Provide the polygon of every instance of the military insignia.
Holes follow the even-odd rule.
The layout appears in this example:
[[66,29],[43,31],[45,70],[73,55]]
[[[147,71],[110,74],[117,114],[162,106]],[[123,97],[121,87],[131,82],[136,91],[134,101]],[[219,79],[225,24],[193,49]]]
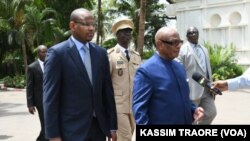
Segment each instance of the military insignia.
[[109,54],[113,52],[114,50],[114,48],[110,48],[112,49],[108,49],[107,53],[108,51],[108,55]]
[[119,70],[118,68],[118,75],[121,76],[123,75],[123,71],[121,67]]
[[124,64],[124,62],[120,60],[118,62],[117,60],[117,65],[119,65]]

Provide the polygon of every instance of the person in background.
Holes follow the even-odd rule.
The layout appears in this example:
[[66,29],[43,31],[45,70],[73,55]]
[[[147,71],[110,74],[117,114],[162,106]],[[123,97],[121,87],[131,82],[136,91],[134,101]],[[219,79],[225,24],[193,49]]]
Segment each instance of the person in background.
[[49,49],[45,60],[44,83],[44,109],[46,136],[52,141],[106,141],[107,136],[109,140],[116,141],[117,137],[116,133],[117,127],[117,122],[116,109],[112,84],[108,57],[106,49],[103,48],[91,42],[90,42],[94,36],[95,32],[95,19],[93,15],[89,10],[82,8],[78,8],[71,13],[69,25],[72,36],[67,40],[53,46]]
[[140,66],[136,72],[134,79],[133,96],[133,103],[132,107],[135,120],[137,125],[168,125],[185,124],[191,125],[193,121],[199,121],[203,116],[203,109],[200,107],[197,108],[192,102],[189,97],[189,89],[187,79],[186,72],[183,66],[174,59],[178,56],[183,41],[180,39],[179,34],[175,28],[165,27],[161,27],[157,32],[155,36],[156,53]]
[[113,85],[115,97],[116,106],[117,110],[117,118],[118,122],[117,139],[119,141],[131,141],[133,132],[135,128],[135,124],[132,112],[132,96],[133,78],[136,70],[141,62],[141,58],[138,52],[137,52],[130,47],[130,43],[132,36],[132,32],[134,25],[131,20],[127,19],[123,19],[116,22],[112,27],[112,31],[115,36],[116,34],[117,42],[116,46],[108,50],[108,53],[110,65],[110,69]]
[[212,88],[217,88],[221,90],[221,91],[225,91],[229,90],[232,91],[240,89],[249,89],[250,87],[250,72],[249,74],[250,67],[245,73],[240,76],[239,76],[235,78],[224,80],[219,80],[212,83]]
[[36,111],[38,112],[41,130],[40,129],[40,133],[36,140],[37,141],[48,141],[45,137],[44,118],[44,116],[43,111],[44,113],[43,106],[43,80],[44,62],[47,51],[47,47],[44,45],[39,45],[36,50],[37,52],[38,59],[32,63],[28,66],[27,85],[26,92],[27,104],[29,113],[34,115]]
[[210,92],[208,88],[205,88],[200,85],[195,81],[192,78],[193,73],[195,72],[199,73],[207,78],[212,82],[212,73],[210,63],[210,61],[207,49],[200,44],[198,42],[199,36],[199,32],[197,28],[193,26],[192,26],[188,28],[186,33],[187,41],[186,43],[182,45],[179,55],[177,59],[183,64],[186,70],[188,76],[189,82],[190,93],[190,97],[192,101],[196,106],[200,106],[204,109],[205,113],[205,115],[203,119],[199,122],[199,124],[204,124],[208,125],[212,123],[217,114],[216,107],[214,101],[215,96],[214,94]]

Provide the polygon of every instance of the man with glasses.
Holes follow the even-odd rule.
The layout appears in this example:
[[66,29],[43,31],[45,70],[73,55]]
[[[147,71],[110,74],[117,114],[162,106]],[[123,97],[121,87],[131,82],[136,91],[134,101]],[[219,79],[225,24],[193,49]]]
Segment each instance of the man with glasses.
[[199,121],[203,116],[203,109],[200,107],[197,108],[191,101],[189,97],[189,89],[185,70],[183,66],[174,59],[178,56],[183,41],[180,39],[179,34],[175,28],[163,27],[156,32],[155,39],[156,50],[155,54],[144,63],[140,66],[136,72],[134,79],[133,96],[133,103],[132,107],[135,120],[137,125],[168,125],[185,124],[191,125],[193,121]]
[[52,141],[106,141],[106,136],[113,141],[116,141],[117,137],[116,135],[117,125],[116,109],[112,84],[109,67],[109,62],[106,49],[102,48],[91,41],[95,33],[95,19],[93,14],[88,9],[80,8],[75,10],[71,13],[69,25],[72,36],[67,40],[53,46],[49,49],[45,61],[44,80],[43,87],[44,91],[43,96],[46,136]]
[[204,108],[205,114],[204,118],[199,122],[195,122],[194,124],[207,124],[205,125],[211,124],[215,117],[217,113],[216,111],[216,107],[214,101],[215,96],[214,93],[211,93],[208,88],[203,87],[198,83],[194,80],[192,78],[193,73],[195,72],[199,73],[210,80],[212,83],[212,73],[210,63],[209,55],[207,49],[200,44],[198,42],[199,36],[199,32],[197,28],[193,26],[192,26],[188,28],[186,33],[187,41],[186,43],[182,45],[179,55],[177,59],[183,64],[186,70],[189,82],[190,93],[190,97],[193,102],[196,106],[200,106]]
[[114,23],[112,27],[112,33],[117,37],[117,42],[116,46],[108,50],[108,54],[110,63],[110,69],[113,85],[116,105],[117,111],[117,118],[118,122],[117,139],[119,141],[131,141],[133,132],[135,128],[135,124],[131,109],[132,105],[132,96],[133,78],[136,70],[141,62],[141,58],[138,52],[133,49],[130,44],[132,37],[132,33],[134,26],[133,22],[129,19],[123,18]]

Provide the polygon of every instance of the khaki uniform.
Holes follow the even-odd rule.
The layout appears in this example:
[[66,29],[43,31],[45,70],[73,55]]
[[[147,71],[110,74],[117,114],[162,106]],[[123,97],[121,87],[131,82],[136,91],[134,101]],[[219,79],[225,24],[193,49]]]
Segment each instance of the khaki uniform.
[[[110,68],[112,80],[114,90],[116,106],[117,111],[118,123],[118,140],[127,141],[131,140],[131,137],[135,127],[135,124],[132,112],[132,92],[133,80],[135,72],[139,66],[141,62],[141,58],[138,52],[135,51],[128,48],[130,56],[130,61],[128,62],[125,55],[118,47],[118,45],[116,45],[116,46],[108,50],[109,61],[110,63]],[[123,139],[119,139],[119,134],[123,134]],[[124,136],[128,137],[127,140]],[[132,132],[129,135],[128,132]],[[124,128],[126,131],[123,132]]]

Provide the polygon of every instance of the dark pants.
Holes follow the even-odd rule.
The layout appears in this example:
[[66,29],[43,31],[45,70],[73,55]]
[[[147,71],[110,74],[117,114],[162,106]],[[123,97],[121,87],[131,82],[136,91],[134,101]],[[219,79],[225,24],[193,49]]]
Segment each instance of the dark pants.
[[36,106],[36,108],[38,112],[40,123],[41,128],[40,133],[36,140],[37,141],[49,141],[49,140],[45,138],[45,131],[44,118],[44,114],[43,107],[41,106]]
[[88,136],[86,141],[106,141],[106,136],[102,131],[96,118],[93,118],[91,128],[89,131]]

